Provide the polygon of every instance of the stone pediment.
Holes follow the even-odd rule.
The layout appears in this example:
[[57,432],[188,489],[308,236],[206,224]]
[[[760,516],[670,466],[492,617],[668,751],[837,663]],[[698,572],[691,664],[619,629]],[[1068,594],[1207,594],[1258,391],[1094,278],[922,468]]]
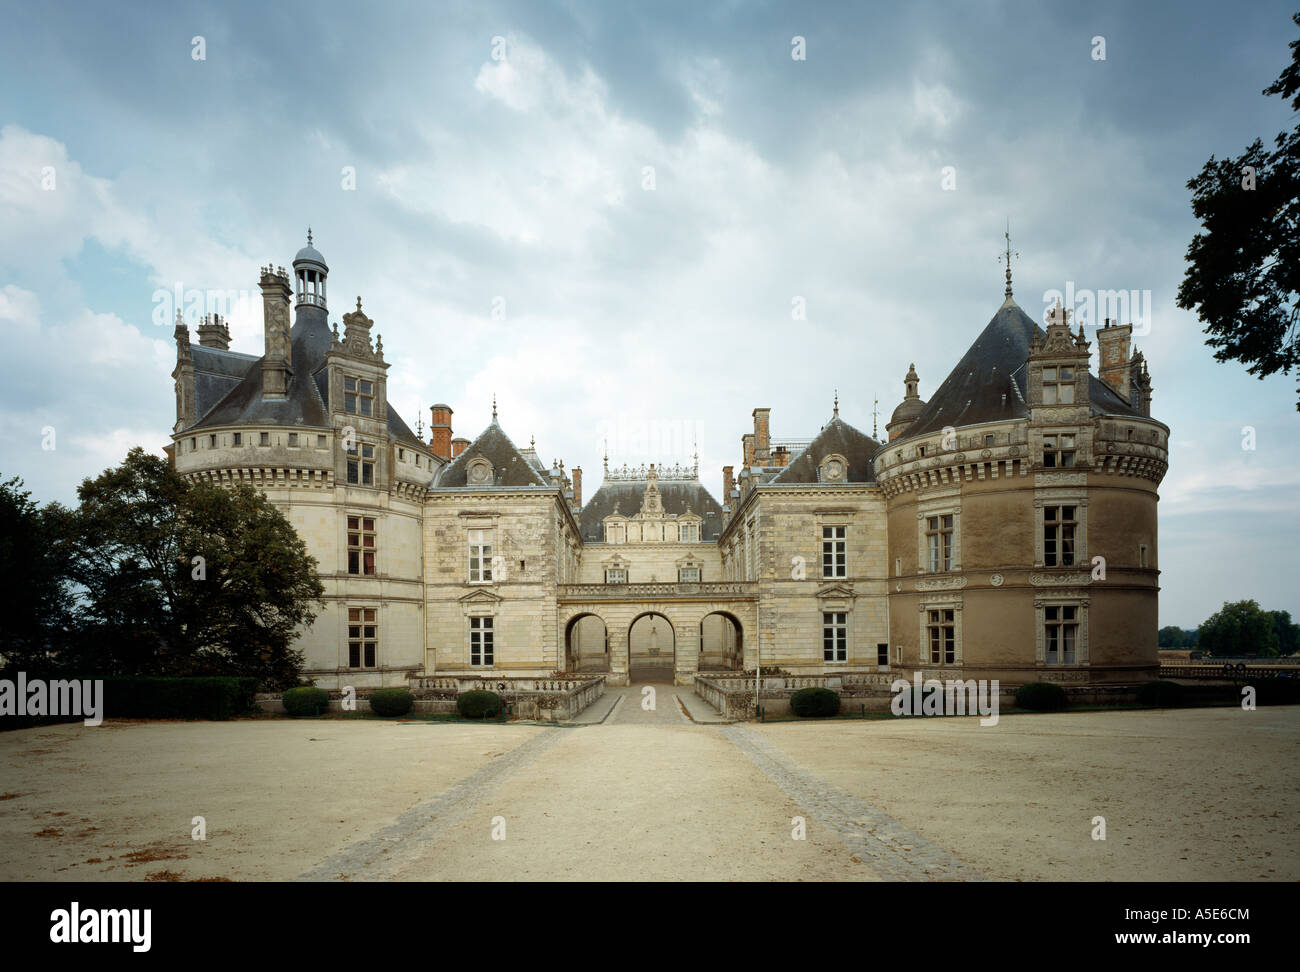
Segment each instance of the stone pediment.
[[486,589],[479,588],[457,599],[463,604],[494,604],[503,600],[501,597]]
[[835,584],[823,588],[817,592],[818,599],[851,599],[855,597],[855,593],[851,587],[840,584]]

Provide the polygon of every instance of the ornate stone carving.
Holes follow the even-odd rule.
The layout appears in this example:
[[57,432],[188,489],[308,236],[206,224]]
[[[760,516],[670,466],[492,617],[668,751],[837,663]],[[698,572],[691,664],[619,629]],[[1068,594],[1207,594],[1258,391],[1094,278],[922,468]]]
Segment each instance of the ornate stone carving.
[[937,591],[956,590],[966,587],[967,579],[963,576],[957,577],[929,578],[918,580],[916,586],[918,591]]
[[991,586],[998,587],[1002,586],[1004,582],[1004,576],[1000,573],[995,573],[990,575],[989,582]]

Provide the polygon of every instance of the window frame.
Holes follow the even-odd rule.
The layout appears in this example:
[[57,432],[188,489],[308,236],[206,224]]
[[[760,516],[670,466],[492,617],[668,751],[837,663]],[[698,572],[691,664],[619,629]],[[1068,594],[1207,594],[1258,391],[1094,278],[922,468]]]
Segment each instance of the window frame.
[[469,624],[469,637],[468,642],[469,662],[470,668],[495,668],[495,629],[493,615],[473,615],[468,618]]
[[467,529],[466,541],[467,555],[467,576],[469,584],[494,584],[493,564],[494,532],[493,527],[472,527]]
[[821,524],[821,551],[821,578],[826,579],[844,579],[848,577],[847,562],[847,524]]
[[[377,575],[377,517],[362,514],[347,514],[345,522],[347,561],[346,569],[349,576],[369,577]],[[366,554],[369,555],[369,570],[366,569]]]
[[[348,669],[361,671],[379,669],[380,638],[378,633],[379,623],[379,610],[377,606],[348,606],[346,639],[348,655]],[[353,651],[355,645],[357,664],[353,664]],[[370,663],[366,664],[368,647]],[[368,627],[370,632],[366,633]]]
[[841,664],[848,662],[848,611],[822,611],[823,664]]

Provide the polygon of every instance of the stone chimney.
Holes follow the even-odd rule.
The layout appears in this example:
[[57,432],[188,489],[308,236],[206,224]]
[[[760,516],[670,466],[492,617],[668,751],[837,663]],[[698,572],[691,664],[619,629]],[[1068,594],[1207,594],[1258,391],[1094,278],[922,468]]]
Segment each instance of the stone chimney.
[[195,401],[195,372],[188,330],[178,309],[174,331],[174,336],[177,347],[177,363],[172,374],[175,381],[176,405],[176,420],[173,430],[179,432],[193,424],[197,420]]
[[444,459],[451,459],[453,455],[452,442],[452,422],[453,410],[445,404],[436,404],[431,406],[431,437],[430,446],[434,455]]
[[451,454],[452,460],[460,456],[467,448],[470,444],[470,440],[462,437],[458,437],[451,440]]
[[772,466],[783,467],[788,465],[790,457],[789,449],[784,446],[777,446],[772,453]]
[[198,326],[199,340],[199,346],[206,348],[219,348],[223,351],[230,351],[230,326],[222,318],[220,314],[204,315],[202,324]]
[[265,350],[262,366],[263,375],[262,398],[269,400],[281,400],[287,397],[289,380],[292,375],[290,339],[290,303],[293,293],[287,273],[283,267],[273,269],[269,266],[262,268],[260,279],[264,311],[264,344]]
[[722,468],[722,500],[724,505],[729,504],[732,491],[734,487],[733,466],[727,465]]
[[754,458],[757,465],[766,466],[770,465],[770,408],[755,408],[752,413],[754,428]]
[[574,467],[571,471],[573,502],[576,507],[580,509],[582,505],[582,471],[581,467]]
[[1131,401],[1130,376],[1130,352],[1132,324],[1119,325],[1113,324],[1107,319],[1104,326],[1097,331],[1100,358],[1099,377],[1106,382],[1127,401]]
[[755,436],[751,433],[747,433],[742,436],[743,465],[742,474],[744,476],[744,471],[752,467],[755,463]]

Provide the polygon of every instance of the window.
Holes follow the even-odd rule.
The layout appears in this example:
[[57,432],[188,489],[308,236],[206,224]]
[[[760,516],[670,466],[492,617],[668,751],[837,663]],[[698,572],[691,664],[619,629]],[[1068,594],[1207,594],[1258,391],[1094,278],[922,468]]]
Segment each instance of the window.
[[196,449],[196,438],[192,437],[190,440],[189,447],[191,452]]
[[348,634],[349,668],[377,668],[377,608],[349,608],[348,617],[349,623]]
[[470,666],[482,667],[494,665],[493,619],[489,617],[471,617],[470,622]]
[[885,668],[889,666],[889,646],[885,643],[878,643],[877,648],[877,663],[879,668]]
[[1077,524],[1075,506],[1049,506],[1044,508],[1044,566],[1075,566],[1075,540]]
[[679,569],[679,582],[686,583],[698,583],[700,580],[700,567],[687,567]]
[[693,542],[698,541],[698,525],[693,523],[680,524],[679,531],[679,537],[681,542]]
[[236,431],[233,435],[233,446],[242,446],[242,433]]
[[1139,566],[1142,568],[1146,568],[1148,564],[1147,560],[1148,548],[1146,544],[1139,544]]
[[990,447],[994,445],[995,441],[995,436],[992,434],[986,434],[984,438],[984,444],[986,447]]
[[823,612],[823,632],[824,660],[828,662],[842,662],[847,661],[847,614],[843,612]]
[[1078,629],[1077,606],[1046,606],[1044,612],[1046,663],[1050,665],[1063,664],[1074,664]]
[[1043,439],[1043,465],[1048,468],[1063,467],[1073,467],[1075,463],[1075,435],[1045,435]]
[[917,453],[919,457],[924,457],[926,454],[926,446],[921,444],[918,448],[918,453]]
[[405,461],[405,454],[404,449],[399,448],[398,453],[398,457],[399,461]]
[[209,447],[214,449],[217,445],[217,436],[214,434],[209,436]]
[[259,446],[269,446],[269,432],[259,432]]
[[344,377],[344,406],[346,412],[370,417],[373,413],[373,382],[355,377]]
[[627,583],[627,573],[625,569],[618,568],[616,569],[607,569],[605,572],[605,579],[607,584],[623,584]]
[[1067,366],[1049,366],[1043,368],[1043,404],[1047,405],[1064,404],[1072,404],[1074,400],[1074,368]]
[[359,455],[360,459],[348,459],[347,464],[347,480],[349,484],[373,485],[374,479],[374,446],[366,443],[359,444],[359,454],[358,445],[355,441],[348,451],[350,455]]
[[376,534],[374,518],[368,517],[348,516],[347,521],[348,574],[357,575],[375,575]]
[[493,579],[492,564],[492,548],[490,538],[490,531],[485,529],[469,530],[468,540],[469,548],[469,583],[491,583]]
[[316,447],[319,449],[324,449],[327,447],[326,436],[322,434],[318,434],[316,438]]
[[928,623],[927,628],[930,650],[930,664],[955,664],[955,611],[951,609],[933,609],[928,611]]
[[928,516],[926,522],[926,532],[928,553],[929,573],[952,571],[953,558],[953,538],[954,518],[952,514]]
[[298,433],[288,433],[288,446],[295,449],[299,443]]
[[841,578],[847,576],[846,557],[846,526],[829,526],[822,529],[822,556],[823,578]]

